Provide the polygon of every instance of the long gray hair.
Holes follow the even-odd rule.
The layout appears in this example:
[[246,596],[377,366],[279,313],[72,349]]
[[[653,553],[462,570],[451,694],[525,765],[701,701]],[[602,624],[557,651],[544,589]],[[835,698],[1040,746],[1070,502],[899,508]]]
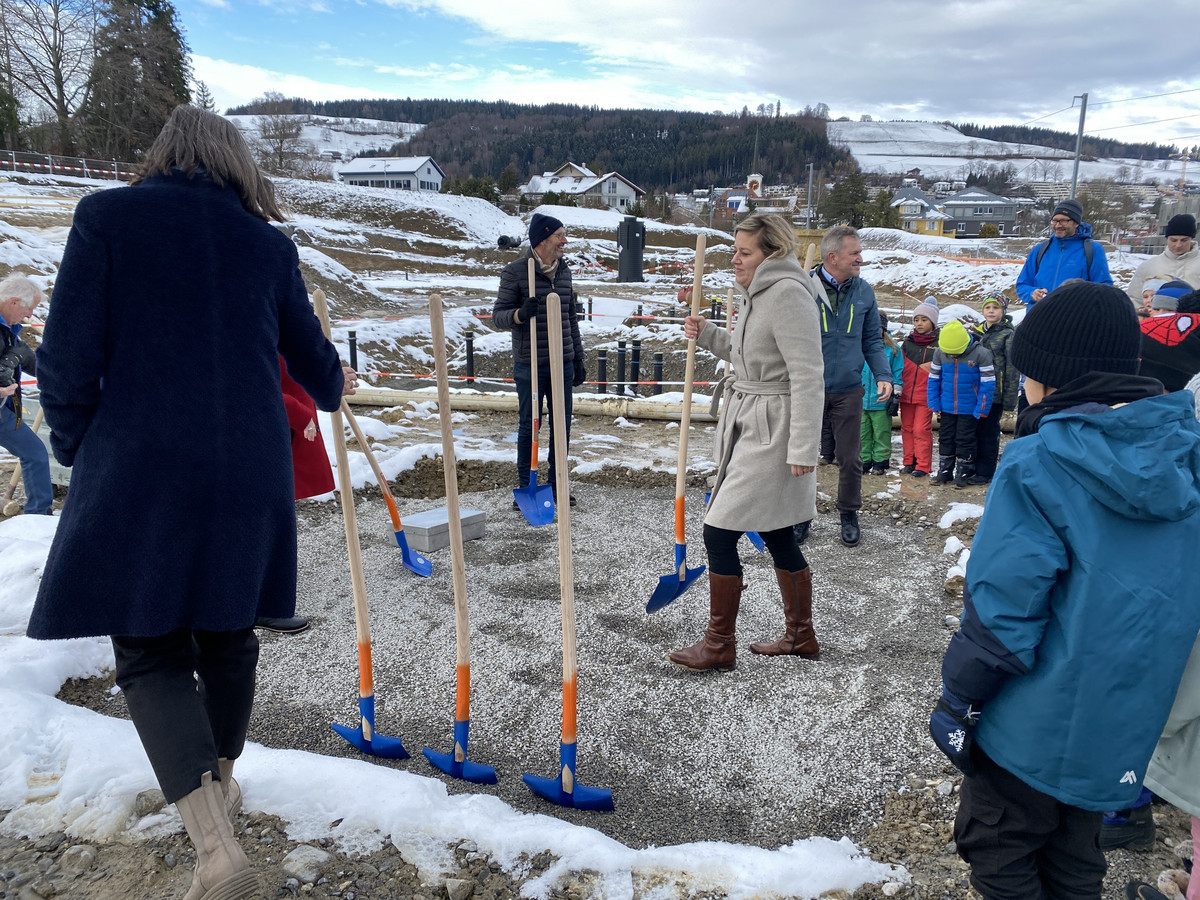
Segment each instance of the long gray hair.
[[286,221],[275,201],[273,184],[258,168],[248,145],[235,125],[217,114],[189,105],[181,105],[176,107],[148,151],[131,183],[136,185],[152,175],[169,175],[175,168],[191,178],[201,169],[219,186],[230,186],[238,192],[243,207],[252,214],[265,220]]

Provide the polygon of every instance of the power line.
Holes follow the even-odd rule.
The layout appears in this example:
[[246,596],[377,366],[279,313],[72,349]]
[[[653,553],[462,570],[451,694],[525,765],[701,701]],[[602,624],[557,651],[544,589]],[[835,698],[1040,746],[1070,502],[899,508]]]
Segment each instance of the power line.
[[1014,127],[1023,127],[1025,126],[1059,114],[1063,112],[1068,111],[1074,108],[1074,103],[1072,105],[1051,113],[1039,117],[1020,124]]
[[1196,92],[1200,92],[1200,88],[1194,88],[1143,96],[1103,101],[1095,101],[1090,105],[1101,105],[1125,102],[1131,102],[1162,97]]
[[1196,118],[1200,113],[1194,113],[1187,115],[1146,121],[1119,126],[1114,126],[1096,129],[1088,129],[1088,133],[1094,133],[1112,130],[1116,130],[1133,127],[1137,127],[1152,124]]

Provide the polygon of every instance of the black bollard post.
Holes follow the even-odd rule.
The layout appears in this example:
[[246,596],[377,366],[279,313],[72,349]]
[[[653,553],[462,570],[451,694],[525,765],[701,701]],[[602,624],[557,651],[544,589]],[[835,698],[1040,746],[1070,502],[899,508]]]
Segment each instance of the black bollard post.
[[652,395],[658,395],[662,393],[662,384],[664,361],[664,354],[656,351],[653,355],[653,374],[652,378],[653,382],[652,391]]
[[630,360],[630,380],[632,387],[632,393],[636,396],[639,392],[640,370],[641,341],[633,341],[632,346]]
[[590,322],[593,318],[593,298],[588,296],[587,303],[587,320]]
[[715,296],[710,300],[710,308],[711,318],[715,321],[717,317],[717,300]]
[[615,384],[616,382],[616,392],[624,396],[625,390],[626,350],[626,345],[625,341],[617,341],[617,366]]
[[597,393],[607,393],[607,351],[603,349],[597,350],[597,363],[598,367],[597,380]]
[[357,372],[358,367],[356,335],[356,331],[352,330],[348,333],[349,343],[349,366]]
[[469,331],[465,334],[466,350],[466,374],[468,383],[473,383],[475,374],[474,357],[474,337],[473,332]]

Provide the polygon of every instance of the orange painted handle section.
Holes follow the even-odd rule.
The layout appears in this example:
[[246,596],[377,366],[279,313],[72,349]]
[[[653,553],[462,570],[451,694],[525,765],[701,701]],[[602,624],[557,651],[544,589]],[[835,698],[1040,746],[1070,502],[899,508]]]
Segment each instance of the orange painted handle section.
[[383,493],[383,497],[388,508],[392,522],[394,531],[398,532],[402,531],[402,527],[401,522],[395,502],[389,491],[385,490]]
[[576,743],[577,733],[577,672],[573,672],[569,680],[564,680],[563,689],[563,714],[562,743],[571,744]]
[[535,420],[534,431],[534,435],[532,439],[532,454],[530,468],[536,470],[538,465],[539,443],[537,437],[538,430],[540,429],[540,420]]
[[675,500],[675,535],[677,544],[685,544],[684,509],[684,496],[678,496]]
[[360,697],[366,697],[373,696],[373,673],[371,651],[371,643],[367,641],[358,643],[358,655],[360,686]]
[[456,689],[456,706],[455,721],[469,721],[470,717],[470,664],[456,665],[457,684]]

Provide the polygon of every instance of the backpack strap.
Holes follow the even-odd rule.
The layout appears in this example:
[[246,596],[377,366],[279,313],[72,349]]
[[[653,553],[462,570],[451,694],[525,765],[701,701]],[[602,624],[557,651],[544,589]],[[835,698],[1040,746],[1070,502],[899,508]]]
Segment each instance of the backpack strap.
[[[1090,236],[1083,238],[1083,250],[1085,258],[1085,280],[1090,280],[1090,273],[1093,257],[1093,240]],[[1049,248],[1052,239],[1046,238],[1039,246],[1035,259],[1035,277],[1040,267],[1042,260]]]

